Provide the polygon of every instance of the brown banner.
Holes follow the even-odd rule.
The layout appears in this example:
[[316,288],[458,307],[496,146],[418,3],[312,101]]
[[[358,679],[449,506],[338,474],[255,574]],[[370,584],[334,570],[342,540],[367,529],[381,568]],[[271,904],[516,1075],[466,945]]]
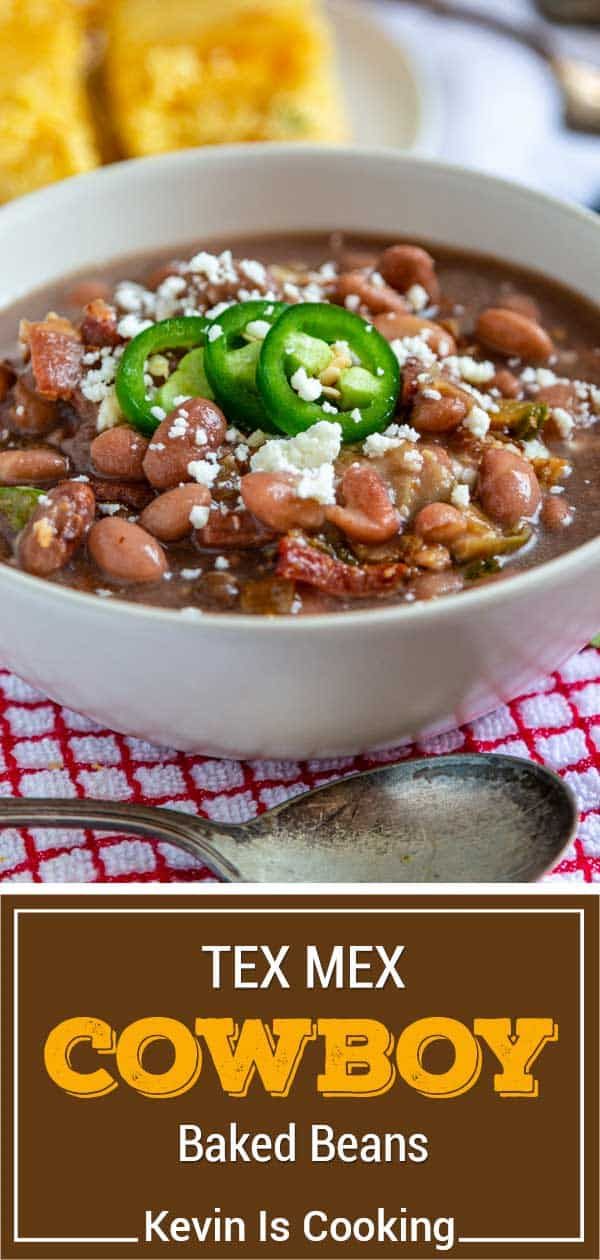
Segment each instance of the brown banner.
[[245,1256],[270,1258],[419,1256],[598,1257],[598,898],[581,896],[261,896],[210,894],[183,895],[3,896],[3,1257]]

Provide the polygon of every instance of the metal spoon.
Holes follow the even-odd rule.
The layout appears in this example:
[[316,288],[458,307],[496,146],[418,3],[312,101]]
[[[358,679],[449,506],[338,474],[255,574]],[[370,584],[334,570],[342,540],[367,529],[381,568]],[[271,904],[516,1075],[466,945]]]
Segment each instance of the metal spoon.
[[566,124],[572,130],[600,133],[600,66],[579,57],[570,57],[561,54],[555,36],[547,24],[536,19],[516,24],[510,16],[502,17],[497,13],[487,12],[483,3],[477,8],[460,0],[407,0],[412,4],[430,11],[442,17],[481,26],[516,40],[528,47],[548,64],[561,90]]
[[85,827],[100,831],[123,831],[171,842],[201,859],[216,875],[229,882],[372,883],[437,882],[526,882],[535,880],[553,866],[575,835],[578,813],[573,793],[559,777],[535,763],[503,755],[476,754],[407,761],[360,773],[294,797],[247,823],[223,825],[173,810],[89,800],[0,800],[0,827]]

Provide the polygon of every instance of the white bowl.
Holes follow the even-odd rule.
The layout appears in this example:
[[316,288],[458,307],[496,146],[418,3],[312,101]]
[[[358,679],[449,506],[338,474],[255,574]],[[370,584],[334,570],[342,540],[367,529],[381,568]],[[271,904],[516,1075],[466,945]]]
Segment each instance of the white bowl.
[[[524,574],[435,602],[321,616],[277,619],[209,614],[194,622],[176,613],[84,596],[0,566],[0,660],[51,697],[118,730],[187,750],[222,756],[314,757],[356,752],[477,718],[528,688],[541,674],[552,670],[600,628],[600,539]],[[600,301],[600,225],[593,215],[503,181],[386,151],[259,146],[195,151],[110,167],[23,199],[2,210],[2,304],[64,274],[134,250],[151,250],[213,235],[340,228],[421,237],[488,252],[538,269]]]

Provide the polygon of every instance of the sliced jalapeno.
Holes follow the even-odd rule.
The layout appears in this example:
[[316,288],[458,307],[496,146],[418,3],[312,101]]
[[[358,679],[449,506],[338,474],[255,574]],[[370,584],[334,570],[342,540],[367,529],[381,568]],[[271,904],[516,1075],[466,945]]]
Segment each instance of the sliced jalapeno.
[[272,428],[257,386],[256,372],[264,337],[275,322],[288,308],[285,303],[265,300],[256,300],[237,304],[228,308],[213,321],[207,336],[204,365],[209,382],[219,403],[225,411],[229,420],[248,432],[258,428]]
[[116,378],[116,391],[120,406],[126,417],[138,430],[149,436],[153,434],[160,421],[151,410],[158,405],[156,397],[149,397],[144,379],[146,362],[152,355],[171,350],[185,349],[189,350],[203,345],[209,324],[208,320],[201,316],[186,316],[162,321],[144,330],[130,342],[121,358]]
[[352,312],[326,303],[306,303],[291,307],[279,317],[262,344],[257,371],[257,382],[265,410],[272,426],[293,436],[324,419],[334,419],[341,424],[344,441],[354,442],[384,428],[395,413],[400,387],[399,364],[389,344],[374,327]]
[[204,363],[205,350],[199,346],[184,356],[175,370],[157,392],[155,401],[168,413],[176,406],[176,399],[183,396],[214,400],[214,395],[207,378]]

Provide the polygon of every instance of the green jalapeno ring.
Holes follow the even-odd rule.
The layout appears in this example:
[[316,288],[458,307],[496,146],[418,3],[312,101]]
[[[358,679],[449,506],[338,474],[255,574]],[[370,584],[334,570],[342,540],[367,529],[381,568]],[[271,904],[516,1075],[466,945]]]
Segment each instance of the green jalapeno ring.
[[137,335],[128,345],[120,361],[116,377],[116,392],[121,409],[128,420],[140,431],[147,436],[152,436],[160,422],[152,413],[153,402],[147,396],[144,378],[146,361],[154,354],[177,349],[191,350],[204,344],[210,323],[204,316],[183,316],[162,321],[147,328]]
[[[375,327],[347,309],[325,303],[305,303],[290,307],[275,323],[262,344],[257,371],[257,382],[266,412],[273,427],[293,436],[324,420],[336,421],[341,425],[344,442],[355,442],[385,428],[395,413],[400,387],[400,368],[391,346]],[[289,377],[290,366],[288,350],[296,334],[304,334],[328,343],[345,342],[359,361],[359,372],[348,368],[354,387],[369,388],[363,395],[366,401],[359,409],[360,419],[356,417],[356,407],[349,412],[339,408],[334,415],[330,406],[325,412],[321,402],[305,402],[292,388]]]
[[[288,308],[286,303],[264,299],[238,303],[229,307],[212,322],[205,349],[205,371],[212,389],[230,421],[246,432],[259,428],[275,431],[266,412],[257,386],[256,371],[262,343],[258,341],[249,342],[243,337],[248,325],[255,321],[263,321],[273,325]],[[214,331],[220,327],[221,333]]]

